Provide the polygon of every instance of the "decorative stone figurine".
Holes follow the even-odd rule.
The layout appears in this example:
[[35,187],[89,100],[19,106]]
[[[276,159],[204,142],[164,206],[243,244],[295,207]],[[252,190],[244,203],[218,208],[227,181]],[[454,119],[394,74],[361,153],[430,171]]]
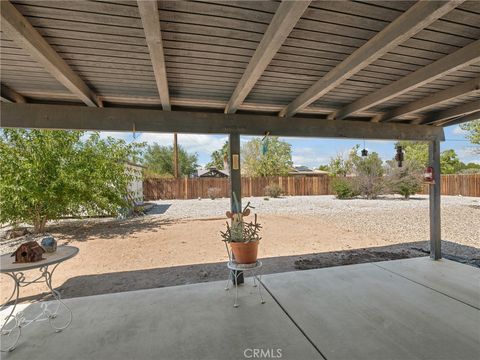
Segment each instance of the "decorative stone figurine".
[[48,237],[44,237],[41,241],[41,245],[44,249],[46,252],[51,253],[55,252],[57,248],[57,241],[51,236],[46,236]]

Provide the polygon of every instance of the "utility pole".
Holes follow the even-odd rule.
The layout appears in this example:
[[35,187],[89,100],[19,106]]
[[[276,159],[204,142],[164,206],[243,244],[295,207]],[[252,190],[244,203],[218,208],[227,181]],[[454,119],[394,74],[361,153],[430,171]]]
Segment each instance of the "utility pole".
[[178,178],[179,176],[179,165],[178,150],[177,137],[177,133],[174,133],[173,148],[173,166],[174,178]]

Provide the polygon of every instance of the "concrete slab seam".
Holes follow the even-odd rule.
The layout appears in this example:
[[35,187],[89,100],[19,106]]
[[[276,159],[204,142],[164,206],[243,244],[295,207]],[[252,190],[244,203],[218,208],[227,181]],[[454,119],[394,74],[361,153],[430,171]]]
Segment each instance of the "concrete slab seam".
[[376,264],[372,264],[386,271],[398,276],[429,289],[461,303],[477,310],[480,310],[480,308],[461,300],[456,298],[441,291],[419,282],[400,274]]

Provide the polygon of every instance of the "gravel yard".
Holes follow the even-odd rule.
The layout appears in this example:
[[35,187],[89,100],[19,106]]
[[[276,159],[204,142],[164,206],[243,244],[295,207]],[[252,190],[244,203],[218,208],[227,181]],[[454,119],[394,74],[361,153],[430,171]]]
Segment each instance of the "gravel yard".
[[[429,206],[428,195],[417,195],[409,200],[405,200],[397,196],[388,196],[375,200],[354,199],[350,200],[339,200],[331,196],[299,196],[265,199],[260,197],[244,198],[242,202],[243,206],[249,202],[256,209],[252,210],[260,216],[264,214],[300,216],[298,217],[318,216],[350,231],[355,231],[377,236],[394,241],[412,242],[429,239]],[[480,248],[480,198],[455,196],[442,196],[442,238],[448,241]],[[160,214],[171,219],[224,218],[225,211],[229,208],[229,199],[211,199],[192,200],[166,200],[153,202],[156,206],[149,212],[152,214]]]
[[[50,224],[47,230],[58,239],[59,244],[70,244],[80,248],[79,255],[61,265],[54,278],[54,284],[65,297],[71,297],[152,288],[224,279],[227,275],[225,264],[227,258],[224,245],[220,240],[219,231],[225,227],[225,211],[229,209],[229,199],[171,200],[155,202],[148,215],[125,220],[109,219],[68,220]],[[250,201],[263,227],[259,255],[264,263],[263,273],[271,273],[428,255],[429,248],[428,197],[419,196],[407,201],[397,197],[387,197],[376,200],[338,200],[330,196],[307,196],[272,199],[254,198],[244,199],[244,204]],[[443,196],[442,201],[442,247],[444,257],[480,267],[480,198]],[[0,240],[1,253],[13,252],[26,237],[13,240]],[[46,290],[39,285],[33,285],[22,290],[25,297]],[[2,278],[0,299],[11,291],[9,283]]]

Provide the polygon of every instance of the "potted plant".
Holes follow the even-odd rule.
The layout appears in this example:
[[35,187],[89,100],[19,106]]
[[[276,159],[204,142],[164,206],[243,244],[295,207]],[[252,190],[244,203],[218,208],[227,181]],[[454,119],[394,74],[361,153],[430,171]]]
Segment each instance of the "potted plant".
[[253,222],[245,222],[244,218],[250,214],[250,202],[245,207],[242,212],[238,213],[226,212],[227,218],[231,219],[231,225],[227,222],[227,228],[225,232],[221,232],[222,240],[230,245],[235,261],[240,264],[251,264],[257,262],[258,244],[261,238],[259,233],[262,226],[257,221],[257,215],[255,214]]

